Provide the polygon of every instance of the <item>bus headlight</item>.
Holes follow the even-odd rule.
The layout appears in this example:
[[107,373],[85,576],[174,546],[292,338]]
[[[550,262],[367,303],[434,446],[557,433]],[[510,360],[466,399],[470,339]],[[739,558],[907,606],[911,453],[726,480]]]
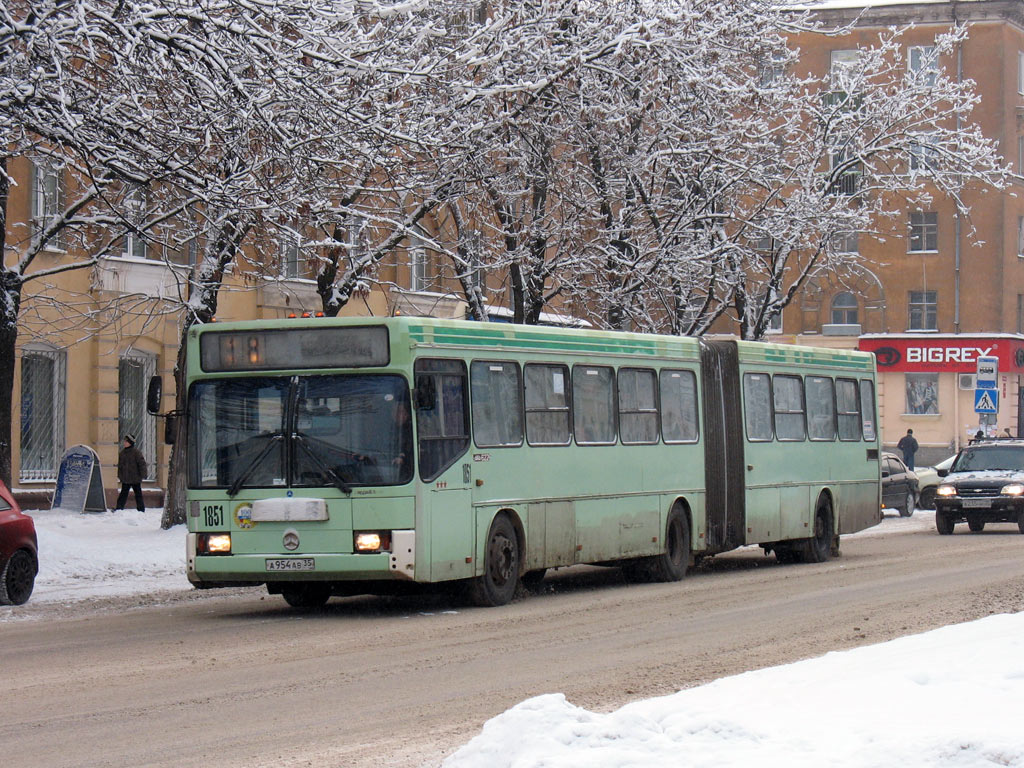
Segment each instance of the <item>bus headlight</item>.
[[935,493],[939,496],[952,496],[956,495],[956,490],[955,486],[951,485],[939,485]]
[[390,550],[390,532],[378,531],[356,531],[354,534],[354,547],[356,552],[372,553]]
[[196,540],[197,554],[206,555],[231,555],[231,535],[228,533],[199,533]]
[[1017,496],[1024,494],[1024,484],[1018,483],[1012,483],[1002,487],[1001,492],[1002,495]]

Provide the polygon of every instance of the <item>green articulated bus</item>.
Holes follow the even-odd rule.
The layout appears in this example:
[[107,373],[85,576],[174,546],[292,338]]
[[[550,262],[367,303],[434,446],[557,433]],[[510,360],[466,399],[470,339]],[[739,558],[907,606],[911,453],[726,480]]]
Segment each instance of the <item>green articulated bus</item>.
[[318,606],[334,595],[389,592],[444,583],[467,585],[476,603],[495,606],[510,602],[520,583],[538,582],[547,569],[585,563],[621,566],[637,578],[679,580],[699,558],[757,544],[781,560],[820,562],[838,553],[839,537],[879,523],[880,510],[874,357],[866,353],[763,343],[419,318],[292,319],[210,324],[191,329],[187,348],[188,579],[199,588],[263,584],[294,606]]

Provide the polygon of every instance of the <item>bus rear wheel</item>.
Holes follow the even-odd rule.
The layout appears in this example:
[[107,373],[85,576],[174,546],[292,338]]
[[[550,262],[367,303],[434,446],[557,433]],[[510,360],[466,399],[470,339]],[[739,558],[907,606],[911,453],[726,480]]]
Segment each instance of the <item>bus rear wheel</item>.
[[804,562],[821,563],[831,558],[833,529],[831,506],[827,499],[821,498],[818,503],[815,515],[813,536],[804,542],[803,553]]
[[311,584],[303,584],[282,589],[282,596],[289,606],[296,608],[316,608],[324,606],[331,596],[331,589],[325,585]]
[[511,601],[515,593],[519,580],[520,557],[518,541],[513,525],[506,515],[496,517],[490,528],[485,546],[483,569],[483,574],[472,581],[469,598],[477,605],[489,607],[504,605]]

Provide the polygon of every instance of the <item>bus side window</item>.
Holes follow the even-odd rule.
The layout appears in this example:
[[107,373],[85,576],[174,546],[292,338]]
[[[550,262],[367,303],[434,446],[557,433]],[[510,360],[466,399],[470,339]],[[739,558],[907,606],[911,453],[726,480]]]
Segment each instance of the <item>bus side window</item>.
[[618,408],[621,440],[625,444],[653,444],[658,442],[658,404],[655,371],[647,369],[623,368],[618,371]]
[[[421,392],[434,391],[433,407],[417,407],[420,472],[421,478],[425,481],[433,480],[456,461],[469,448],[469,418],[467,376],[464,362],[456,360],[418,359],[415,365],[416,388]],[[420,387],[428,379],[433,379],[432,385]]]
[[834,441],[836,436],[836,412],[833,380],[829,377],[815,376],[805,376],[805,392],[807,411],[808,435],[811,440],[826,441]]
[[519,446],[523,441],[522,390],[519,365],[513,362],[474,361],[470,367],[473,433],[476,445],[482,447]]
[[567,445],[570,440],[570,414],[568,389],[569,373],[566,366],[554,364],[534,364],[526,364],[524,371],[527,439],[530,445]]
[[573,430],[577,444],[604,445],[612,444],[616,441],[615,400],[615,381],[613,369],[605,366],[577,365],[573,368]]
[[863,440],[872,442],[876,441],[875,420],[875,399],[874,384],[871,380],[861,379],[860,385],[862,424]]
[[838,433],[840,441],[859,441],[861,437],[861,420],[857,382],[852,379],[836,378],[836,396],[838,416]]
[[692,371],[667,369],[660,372],[660,381],[662,429],[662,437],[666,443],[689,443],[696,442],[699,436],[696,385],[696,377]]
[[746,373],[744,377],[744,405],[747,439],[752,442],[765,441],[771,441],[773,437],[771,395],[771,377],[765,373]]
[[773,402],[775,414],[775,431],[778,441],[801,441],[805,439],[806,432],[802,382],[800,376],[776,375],[773,378]]

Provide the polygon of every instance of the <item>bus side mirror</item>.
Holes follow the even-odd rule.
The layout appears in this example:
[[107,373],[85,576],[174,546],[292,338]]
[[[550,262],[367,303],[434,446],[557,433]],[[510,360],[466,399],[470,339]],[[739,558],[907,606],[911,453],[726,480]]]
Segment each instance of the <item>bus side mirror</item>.
[[175,442],[179,415],[176,411],[170,413],[165,416],[164,429],[164,443],[168,445],[173,445]]
[[154,376],[150,379],[147,394],[147,410],[149,414],[154,415],[158,414],[160,410],[162,402],[162,378],[159,376]]
[[429,410],[435,408],[436,398],[436,388],[434,376],[425,376],[419,380],[414,390],[414,397],[415,407],[419,410]]

